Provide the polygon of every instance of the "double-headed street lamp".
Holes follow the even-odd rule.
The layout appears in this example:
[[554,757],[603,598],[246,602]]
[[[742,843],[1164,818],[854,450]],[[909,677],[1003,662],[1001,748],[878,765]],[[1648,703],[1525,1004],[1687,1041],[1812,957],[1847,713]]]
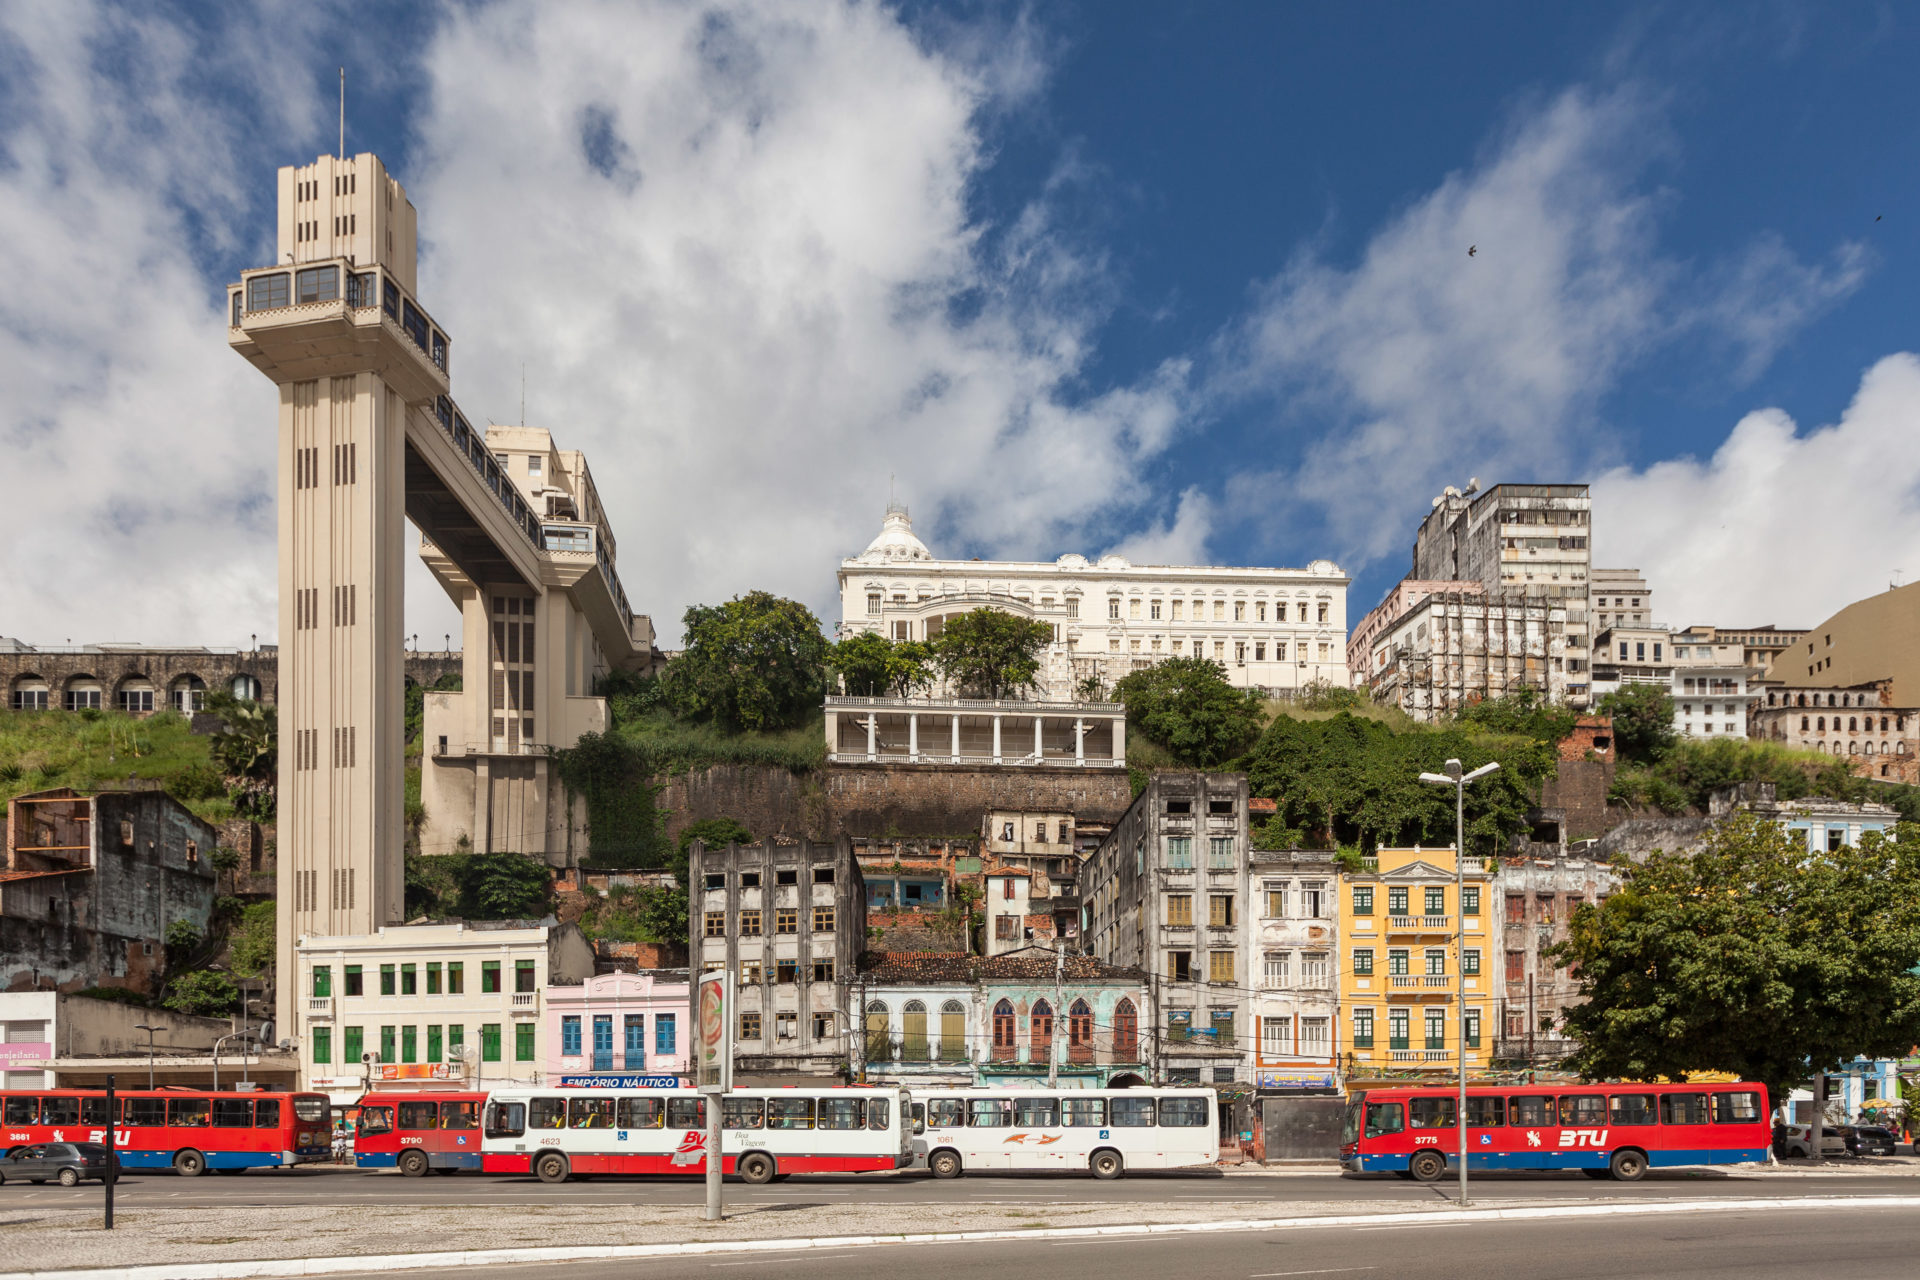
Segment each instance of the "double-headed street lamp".
[[163,1028],[159,1026],[144,1024],[136,1024],[134,1029],[147,1032],[149,1036],[149,1090],[154,1089],[154,1034]]
[[1468,1204],[1466,1087],[1467,1073],[1465,1030],[1464,910],[1464,789],[1466,784],[1497,771],[1501,767],[1494,761],[1465,774],[1460,759],[1451,758],[1445,761],[1445,774],[1420,773],[1420,781],[1436,785],[1452,786],[1456,791],[1456,984],[1458,1075],[1458,1109],[1457,1114],[1459,1201],[1462,1208]]

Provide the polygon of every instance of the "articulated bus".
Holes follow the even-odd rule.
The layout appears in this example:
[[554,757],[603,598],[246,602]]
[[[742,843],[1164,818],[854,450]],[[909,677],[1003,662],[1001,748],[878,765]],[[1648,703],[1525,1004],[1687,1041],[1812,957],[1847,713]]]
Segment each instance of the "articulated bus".
[[[705,1174],[707,1100],[694,1090],[533,1089],[499,1089],[489,1093],[483,1116],[482,1169],[495,1173],[531,1173],[544,1182],[563,1182],[572,1176],[602,1174]],[[906,1092],[895,1088],[737,1089],[722,1099],[722,1171],[758,1185],[798,1172],[857,1172],[905,1168],[912,1160]]]
[[404,1175],[418,1177],[428,1172],[449,1173],[482,1169],[481,1114],[488,1096],[484,1092],[442,1092],[368,1093],[357,1104],[353,1159],[358,1168],[398,1168]]
[[957,1177],[964,1171],[1086,1171],[1099,1180],[1119,1177],[1124,1171],[1214,1166],[1220,1157],[1215,1092],[1190,1088],[1143,1088],[1059,1091],[926,1087],[912,1090],[914,1164],[943,1179]]
[[[1771,1141],[1767,1093],[1762,1084],[1742,1082],[1711,1085],[1523,1085],[1468,1088],[1466,1110],[1469,1171],[1524,1169],[1579,1169],[1589,1177],[1637,1181],[1649,1168],[1765,1161]],[[1353,1092],[1344,1116],[1341,1159],[1345,1172],[1389,1172],[1431,1182],[1458,1168],[1459,1132],[1455,1125],[1457,1091],[1444,1088],[1384,1088]]]
[[[328,1160],[330,1153],[329,1102],[325,1095],[269,1092],[215,1092],[168,1088],[116,1091],[113,1144],[122,1169],[171,1169],[186,1177],[209,1170],[233,1174],[253,1167],[281,1167]],[[109,1119],[105,1091],[72,1089],[44,1091],[0,1091],[0,1132],[8,1152],[23,1145],[53,1142],[106,1142]]]

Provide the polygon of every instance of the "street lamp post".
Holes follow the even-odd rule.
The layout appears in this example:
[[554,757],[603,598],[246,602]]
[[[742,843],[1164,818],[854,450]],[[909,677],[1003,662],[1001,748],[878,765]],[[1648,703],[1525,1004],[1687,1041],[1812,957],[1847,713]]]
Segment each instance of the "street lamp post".
[[1462,763],[1457,757],[1446,760],[1444,774],[1420,773],[1421,782],[1454,787],[1456,794],[1456,989],[1458,1065],[1458,1104],[1457,1115],[1459,1202],[1464,1209],[1468,1203],[1468,1158],[1466,1090],[1467,1070],[1465,1033],[1464,910],[1464,790],[1466,784],[1497,771],[1500,767],[1496,761],[1464,774]]
[[146,1024],[136,1024],[135,1029],[147,1032],[149,1037],[149,1090],[154,1089],[154,1035],[162,1027]]

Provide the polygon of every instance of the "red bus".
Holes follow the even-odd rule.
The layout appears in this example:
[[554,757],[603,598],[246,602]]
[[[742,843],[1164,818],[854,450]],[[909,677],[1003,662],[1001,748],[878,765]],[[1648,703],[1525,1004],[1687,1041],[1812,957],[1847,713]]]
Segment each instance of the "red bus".
[[480,1118],[487,1096],[484,1092],[370,1092],[358,1101],[353,1156],[358,1168],[397,1168],[407,1176],[422,1176],[430,1169],[442,1173],[482,1169]]
[[[1761,1084],[1744,1082],[1712,1085],[1652,1085],[1644,1084],[1476,1086],[1466,1090],[1468,1170],[1578,1169],[1590,1176],[1635,1181],[1649,1168],[1765,1161],[1771,1142],[1767,1093]],[[1388,1172],[1434,1182],[1458,1167],[1459,1136],[1455,1124],[1457,1089],[1410,1087],[1354,1091],[1344,1117],[1341,1152],[1343,1170],[1353,1173]]]
[[[113,1142],[122,1169],[173,1169],[184,1176],[196,1176],[208,1169],[228,1174],[255,1167],[280,1167],[327,1160],[329,1153],[329,1101],[324,1095],[269,1092],[208,1092],[175,1088],[116,1091]],[[0,1134],[9,1153],[18,1146],[46,1142],[106,1142],[109,1118],[104,1090],[56,1089],[28,1091],[0,1090]]]

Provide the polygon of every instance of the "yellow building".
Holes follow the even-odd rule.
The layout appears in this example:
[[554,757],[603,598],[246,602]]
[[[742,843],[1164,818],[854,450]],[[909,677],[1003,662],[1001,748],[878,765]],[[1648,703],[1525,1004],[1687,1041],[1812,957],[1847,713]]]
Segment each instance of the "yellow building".
[[1464,911],[1466,1005],[1464,1035],[1469,1070],[1484,1069],[1490,1061],[1494,1030],[1488,1021],[1493,953],[1489,925],[1491,872],[1482,859],[1469,855],[1465,866],[1464,905],[1456,899],[1454,849],[1383,849],[1363,860],[1362,870],[1342,875],[1339,936],[1347,949],[1341,977],[1340,1062],[1348,1078],[1389,1072],[1426,1071],[1443,1078],[1458,1071],[1462,1029],[1455,998],[1461,970],[1456,931]]

